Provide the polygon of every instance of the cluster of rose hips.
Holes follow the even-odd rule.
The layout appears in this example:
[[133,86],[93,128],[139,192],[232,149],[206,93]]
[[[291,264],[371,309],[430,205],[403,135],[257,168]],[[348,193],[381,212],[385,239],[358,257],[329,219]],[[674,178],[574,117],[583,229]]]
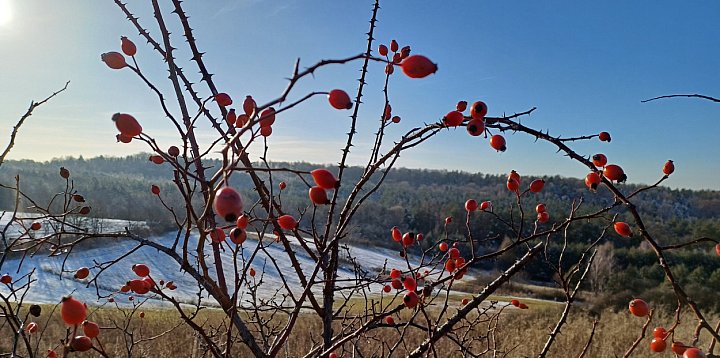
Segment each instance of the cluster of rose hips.
[[[87,351],[93,348],[93,338],[99,342],[100,329],[97,323],[87,320],[87,305],[71,296],[64,296],[61,301],[61,307],[60,311],[61,317],[64,323],[75,328],[73,332],[77,331],[78,325],[82,326],[83,334],[72,337],[69,341],[64,343],[66,348],[70,351],[83,352]],[[47,357],[57,357],[57,353],[50,348],[47,353]]]
[[[120,292],[125,293],[132,292],[139,295],[146,294],[150,292],[159,292],[158,284],[170,290],[174,290],[178,288],[173,281],[164,282],[164,280],[160,280],[157,284],[150,276],[150,270],[148,266],[144,264],[133,264],[132,271],[140,278],[128,280],[120,289]],[[110,299],[111,303],[114,300]]]
[[599,153],[592,156],[592,161],[595,166],[603,170],[594,171],[588,174],[585,179],[586,186],[592,191],[596,191],[600,183],[603,176],[611,181],[615,181],[619,183],[625,182],[627,180],[627,176],[619,165],[613,164],[607,164],[608,159],[604,154]]
[[[251,123],[251,119],[256,116],[257,106],[256,102],[251,95],[247,95],[243,102],[243,113],[238,115],[233,107],[228,109],[225,119],[229,126],[239,128],[243,128]],[[334,89],[327,93],[327,98],[329,103],[333,108],[341,110],[344,109],[352,109],[353,103],[348,94],[344,90],[338,89]],[[272,106],[260,111],[257,121],[260,127],[260,135],[267,137],[272,134],[272,126],[275,122],[276,116],[276,111]],[[214,100],[223,108],[231,106],[233,101],[230,95],[226,93],[219,93],[214,96]]]
[[[216,191],[213,203],[213,211],[219,216],[229,222],[235,222],[237,226],[230,230],[229,235],[232,242],[238,245],[242,244],[246,240],[247,236],[246,229],[249,222],[249,217],[243,213],[243,200],[241,194],[233,188],[228,186],[224,186]],[[311,202],[316,205],[323,205],[331,203],[328,197],[327,190],[334,190],[338,188],[340,184],[332,172],[326,169],[320,168],[310,172],[315,185],[309,188],[308,194]],[[285,214],[277,218],[278,223],[281,228],[285,230],[296,230],[300,223],[291,215]],[[225,231],[221,228],[215,228],[209,232],[212,242],[219,243],[224,241],[226,237]],[[282,191],[288,186],[285,182],[281,182],[279,186]]]
[[[407,308],[414,309],[420,302],[421,298],[429,295],[431,287],[427,286],[422,289],[418,287],[424,285],[425,277],[431,273],[426,270],[423,275],[419,272],[414,274],[411,272],[405,275],[401,270],[393,268],[390,272],[390,283],[383,286],[383,293],[390,293],[392,289],[400,290],[404,289],[408,291],[403,296],[403,302]],[[461,257],[460,252],[456,247],[448,248],[447,243],[443,242],[439,244],[439,249],[443,252],[447,252],[447,259],[444,266],[449,273],[454,275],[453,279],[460,280],[467,271],[467,267],[463,267],[466,263],[465,259]],[[393,239],[397,241],[397,237],[400,232],[395,226],[392,230]],[[385,318],[387,324],[394,325],[394,319],[389,316]],[[410,233],[401,236],[400,241],[402,242],[404,237],[408,237]]]
[[[122,69],[128,66],[124,56],[120,52],[112,51],[101,54],[101,59],[109,68],[114,69]],[[126,55],[132,57],[137,53],[137,49],[134,43],[126,37],[122,36],[121,39],[121,51]]]
[[[242,214],[243,206],[243,201],[239,192],[232,188],[226,186],[219,189],[216,193],[213,205],[214,213],[228,221],[237,221],[237,227],[240,229],[246,229],[248,222],[248,217]],[[322,205],[329,204],[327,190],[333,190],[338,188],[340,183],[329,170],[320,168],[314,170],[310,173],[316,185],[311,187],[308,192],[309,198],[314,205]],[[283,215],[278,218],[278,222],[281,227],[286,230],[295,230],[298,226],[298,222],[290,215]],[[281,182],[279,186],[282,191],[288,186],[285,182]]]
[[[515,170],[511,170],[508,176],[507,182],[507,186],[508,190],[517,194],[517,195],[521,195],[520,190],[520,186],[521,182],[520,175]],[[542,191],[544,187],[545,183],[545,179],[534,179],[530,184],[527,191],[533,193],[538,193]]]
[[467,272],[469,268],[465,266],[466,262],[465,258],[461,256],[459,249],[456,247],[458,243],[454,243],[451,249],[446,242],[442,242],[438,245],[438,249],[442,252],[446,252],[447,258],[444,263],[444,267],[446,271],[453,275],[453,279],[458,280],[462,279]]
[[[650,350],[654,352],[662,352],[666,350],[667,346],[666,340],[668,339],[673,330],[667,331],[663,326],[659,326],[653,329],[653,338],[650,343]],[[673,341],[671,345],[672,352],[685,358],[705,358],[706,356],[700,349],[691,346],[687,346],[683,343],[678,341]],[[644,300],[637,298],[630,301],[629,306],[629,310],[634,316],[641,317],[647,317],[650,313],[650,309],[648,304]]]
[[[237,114],[234,108],[230,108],[227,112],[225,119],[229,126],[237,128],[241,128],[245,127],[251,123],[250,119],[254,116],[257,110],[257,104],[251,95],[247,95],[243,102],[243,113]],[[265,137],[272,135],[272,126],[275,122],[276,116],[276,110],[272,107],[268,107],[259,113],[258,122],[260,126],[260,134]],[[218,105],[224,108],[231,106],[233,101],[230,95],[226,93],[219,93],[213,97]]]
[[424,235],[421,233],[407,232],[403,234],[397,226],[394,226],[391,230],[391,236],[394,242],[399,242],[405,248],[409,247],[417,241],[421,241],[424,239]]
[[[242,213],[243,207],[243,202],[240,193],[234,189],[226,186],[218,190],[213,205],[213,209],[216,214],[224,218],[226,221],[235,222],[235,226],[230,230],[229,235],[231,241],[237,245],[241,245],[246,241],[247,237],[246,229],[249,223],[249,217]],[[225,231],[221,228],[216,228],[210,231],[209,235],[213,243],[218,244],[225,242],[226,236]]]
[[[242,213],[243,207],[243,201],[240,193],[231,187],[226,186],[217,190],[213,204],[213,209],[216,214],[228,221],[236,221],[237,227],[230,231],[230,239],[238,245],[245,241],[246,235],[244,231],[248,224],[248,217]],[[316,205],[324,205],[329,203],[328,195],[326,190],[337,189],[339,186],[339,182],[331,172],[325,169],[317,169],[310,172],[316,184],[309,189],[309,198]],[[282,229],[293,230],[298,227],[298,222],[290,215],[283,215],[278,218],[278,222]],[[219,242],[223,241],[225,237],[224,231],[218,228],[211,232],[213,240]],[[279,189],[284,190],[287,184],[281,181]]]
[[235,220],[235,226],[230,230],[228,235],[226,236],[225,231],[221,228],[216,228],[210,232],[210,237],[213,243],[219,244],[224,242],[228,236],[232,242],[237,245],[241,245],[245,242],[247,238],[247,234],[246,229],[249,223],[249,219],[247,215],[242,214]]
[[[394,74],[394,66],[399,65],[402,69],[404,74],[411,78],[423,78],[436,72],[438,68],[436,64],[431,61],[426,57],[421,55],[410,55],[411,50],[410,46],[400,47],[396,40],[392,39],[390,43],[388,52],[388,45],[380,44],[378,49],[378,53],[386,58],[388,62],[385,68],[385,72],[388,76]],[[389,50],[393,53],[392,57],[389,56]]]
[[[407,308],[414,309],[420,301],[420,295],[424,295],[423,290],[418,290],[418,284],[424,283],[424,277],[420,273],[414,274],[410,273],[407,275],[403,275],[402,271],[398,269],[392,269],[390,272],[390,284],[384,285],[383,292],[390,293],[392,289],[400,290],[404,289],[408,291],[403,296],[403,302]],[[391,316],[388,320],[386,316],[386,323],[393,325],[395,323]]]
[[[82,328],[82,334],[74,336],[68,340],[63,342],[63,348],[64,352],[84,352],[88,351],[94,347],[93,340],[97,341],[102,353],[102,344],[100,344],[99,337],[101,330],[98,324],[87,319],[87,305],[71,296],[66,296],[61,299],[60,310],[61,318],[65,324],[73,328],[73,334],[77,334],[78,328]],[[39,328],[36,322],[31,322],[25,327],[25,331],[29,334],[37,332]],[[41,308],[37,305],[30,306],[30,314],[37,317],[41,314]],[[48,349],[46,355],[49,358],[57,358],[59,354],[53,349]],[[144,318],[144,312],[139,313],[140,318]]]
[[[465,117],[463,113],[468,108],[468,102],[461,100],[456,105],[456,109],[447,113],[442,119],[443,123],[446,127],[455,127],[459,126],[467,120],[466,129],[471,136],[479,136],[486,133],[486,124],[494,124],[495,120],[486,119],[488,108],[484,101],[476,101],[470,105],[470,110],[469,117]],[[490,135],[489,145],[498,152],[503,152],[507,149],[505,137],[499,134]]]
[[115,113],[111,118],[113,122],[115,122],[116,127],[120,133],[116,137],[117,141],[123,143],[128,143],[132,141],[133,137],[139,136],[142,132],[142,127],[136,119],[132,115],[125,113]]
[[[65,324],[73,328],[72,331],[75,336],[63,342],[63,356],[68,352],[84,352],[88,351],[94,347],[93,340],[97,341],[99,349],[95,349],[103,353],[102,346],[100,342],[100,325],[87,319],[87,305],[71,296],[64,296],[60,303],[60,317]],[[36,333],[39,328],[36,322],[30,322],[25,328],[25,332],[29,334]],[[30,306],[30,314],[39,318],[41,309],[37,304]],[[53,349],[48,349],[46,355],[49,358],[58,358],[58,353]],[[140,311],[139,317],[144,319],[145,313]],[[78,328],[82,328],[82,334],[76,335],[78,332]]]
[[316,185],[310,188],[308,194],[312,203],[316,205],[322,205],[329,204],[330,200],[328,199],[327,190],[334,190],[340,187],[340,183],[333,173],[326,169],[321,168],[311,171],[311,175]]
[[409,57],[411,51],[410,46],[404,46],[401,50],[397,41],[393,39],[390,43],[389,50],[393,53],[392,57],[389,56],[388,45],[380,44],[378,48],[378,53],[382,56],[387,58],[389,62],[386,67],[386,73],[389,75],[394,73],[393,64],[400,64],[402,60],[403,60]]

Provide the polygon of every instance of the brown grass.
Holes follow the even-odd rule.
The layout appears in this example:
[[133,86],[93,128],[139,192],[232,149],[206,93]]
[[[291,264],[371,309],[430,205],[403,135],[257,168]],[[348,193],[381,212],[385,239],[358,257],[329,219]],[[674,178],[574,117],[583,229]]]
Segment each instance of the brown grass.
[[[187,326],[183,325],[175,311],[163,309],[145,310],[145,318],[139,318],[137,312],[103,308],[93,311],[89,318],[102,326],[101,342],[110,357],[124,357],[129,355],[128,347],[133,340],[131,355],[135,357],[200,357],[209,356],[200,339]],[[577,357],[590,335],[593,319],[599,320],[591,348],[586,357],[608,357],[621,356],[639,335],[645,319],[635,317],[626,312],[605,311],[594,315],[577,309],[572,314],[547,357]],[[537,356],[562,310],[562,305],[539,301],[525,300],[531,309],[525,310],[510,308],[503,310],[501,317],[491,331],[494,341],[490,342],[498,352],[504,352],[509,357]],[[386,356],[388,347],[393,346],[401,338],[401,330],[394,328],[379,328],[362,338],[345,345],[339,356],[351,357],[354,349],[373,356]],[[304,355],[319,338],[320,324],[318,319],[308,315],[299,321],[281,356],[295,357]],[[66,334],[68,328],[60,321],[58,312],[51,313],[53,306],[44,306],[43,315],[37,321],[44,329],[41,340],[33,339],[33,346],[37,345],[42,357],[48,348],[61,349],[59,342]],[[668,356],[672,354],[651,354],[648,348],[652,328],[658,325],[670,326],[673,320],[672,313],[657,312],[646,336],[635,352],[634,357]],[[403,356],[426,337],[421,330],[408,330],[393,357]],[[202,311],[194,321],[200,324],[217,327],[224,331],[225,321],[221,311],[207,309]],[[687,318],[676,330],[675,340],[691,343],[694,323]],[[439,356],[461,356],[457,345],[444,338],[436,347]],[[11,333],[6,324],[0,327],[0,356],[11,351]],[[483,338],[488,333],[488,323],[480,323],[470,329],[470,335]],[[249,356],[249,352],[239,343],[232,350],[232,357]],[[472,348],[482,350],[488,347],[488,340],[482,338],[475,341]],[[406,309],[395,322],[402,323],[409,319],[411,312]],[[97,352],[70,355],[84,357],[98,356]],[[450,305],[450,313],[460,304],[454,298]],[[703,335],[700,340],[706,347],[709,342],[708,336]],[[127,327],[129,334],[125,334],[115,326]],[[23,347],[17,352],[21,356],[28,356]],[[157,339],[146,340],[161,334]],[[336,330],[343,329],[339,323]]]
[[[594,315],[587,312],[572,311],[569,319],[549,352],[548,357],[577,357],[587,342],[595,319],[599,320],[591,347],[585,357],[609,357],[622,356],[625,352],[640,335],[646,319],[635,317],[626,312],[614,312],[607,310]],[[534,311],[532,307],[526,312],[511,312],[500,329],[499,336],[503,338],[500,343],[503,350],[513,349],[511,357],[536,356],[545,343],[561,312],[561,307]],[[668,349],[665,355],[651,352],[649,348],[653,328],[657,326],[670,327],[674,320],[672,313],[664,312],[657,312],[648,328],[644,339],[633,353],[632,357],[670,357],[675,355],[669,352],[670,340],[668,340]],[[674,340],[690,344],[695,326],[688,315],[682,324],[675,329]],[[699,343],[709,344],[710,340],[709,335],[702,334]]]

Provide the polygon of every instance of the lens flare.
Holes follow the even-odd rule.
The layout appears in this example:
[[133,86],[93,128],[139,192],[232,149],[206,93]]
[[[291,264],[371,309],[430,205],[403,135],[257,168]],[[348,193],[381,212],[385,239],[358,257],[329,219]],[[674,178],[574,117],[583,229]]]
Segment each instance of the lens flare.
[[12,11],[11,7],[10,0],[0,0],[0,26],[2,26],[6,25],[10,23],[12,19]]

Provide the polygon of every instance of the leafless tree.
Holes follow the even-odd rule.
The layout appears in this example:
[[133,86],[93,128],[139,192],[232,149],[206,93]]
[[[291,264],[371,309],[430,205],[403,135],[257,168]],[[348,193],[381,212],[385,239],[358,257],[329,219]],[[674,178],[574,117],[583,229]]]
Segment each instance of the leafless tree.
[[614,252],[614,247],[609,241],[603,244],[598,246],[593,264],[590,268],[588,279],[590,285],[593,292],[598,293],[602,293],[605,289],[607,284],[610,279],[616,264]]

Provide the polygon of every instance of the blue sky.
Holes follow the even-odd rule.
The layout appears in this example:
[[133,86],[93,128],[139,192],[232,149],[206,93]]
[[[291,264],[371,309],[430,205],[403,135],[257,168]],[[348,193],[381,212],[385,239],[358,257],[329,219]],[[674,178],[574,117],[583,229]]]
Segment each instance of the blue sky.
[[[674,188],[720,189],[720,160],[720,104],[698,99],[670,99],[643,104],[640,100],[670,93],[700,93],[720,98],[720,1],[588,2],[554,1],[461,1],[443,2],[394,0],[382,2],[376,39],[387,44],[392,38],[439,64],[437,75],[415,81],[397,73],[391,79],[390,96],[394,112],[404,119],[388,131],[392,139],[420,124],[438,120],[460,100],[488,102],[490,116],[521,112],[535,106],[539,109],[522,123],[557,134],[570,136],[608,131],[614,136],[611,144],[592,141],[575,144],[577,152],[587,155],[602,152],[613,162],[623,166],[633,184],[657,181],[665,160],[674,159],[678,171],[664,184]],[[43,160],[63,156],[127,155],[145,150],[140,144],[123,145],[115,143],[111,114],[120,111],[134,114],[163,147],[177,143],[153,96],[130,71],[110,71],[98,58],[102,52],[119,50],[119,36],[128,36],[138,44],[138,62],[155,83],[168,88],[161,59],[143,42],[111,0],[80,1],[0,0],[0,43],[2,54],[0,73],[0,141],[6,141],[11,127],[32,100],[42,98],[71,80],[69,90],[39,110],[23,128],[10,158]],[[185,2],[200,44],[218,86],[239,101],[248,93],[262,103],[280,95],[297,57],[307,66],[325,58],[339,58],[363,52],[371,7],[370,1],[310,1],[215,0]],[[584,177],[586,169],[555,152],[552,147],[519,134],[506,136],[509,150],[501,154],[492,150],[484,139],[469,137],[462,128],[444,131],[428,143],[400,157],[399,166],[501,173],[514,169],[524,174]],[[270,159],[330,163],[337,162],[349,121],[346,113],[331,109],[323,98],[315,98],[279,118],[270,141]],[[371,68],[360,118],[358,143],[350,163],[364,163],[381,110],[383,66],[375,63]],[[356,88],[359,62],[344,66],[327,67],[299,85],[291,98],[298,98],[308,91],[343,88],[352,94]],[[129,0],[128,5],[154,33],[155,29],[145,1]],[[210,140],[212,132],[201,126],[201,139]],[[197,72],[191,63],[183,64],[188,72]],[[178,59],[188,59],[188,52],[179,52]]]

